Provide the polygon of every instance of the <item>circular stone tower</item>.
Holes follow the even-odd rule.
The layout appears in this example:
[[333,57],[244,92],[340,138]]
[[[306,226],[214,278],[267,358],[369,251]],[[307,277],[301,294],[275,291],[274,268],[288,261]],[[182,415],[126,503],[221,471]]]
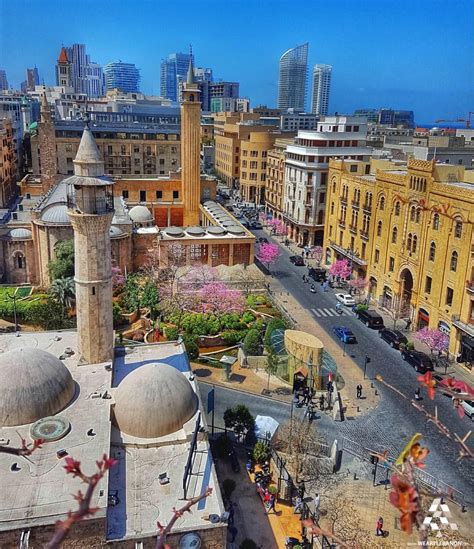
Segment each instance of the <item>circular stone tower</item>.
[[109,231],[114,213],[112,186],[113,182],[104,176],[104,165],[92,133],[86,125],[74,162],[74,175],[66,180],[67,186],[68,214],[74,230],[76,301],[78,343],[79,352],[83,363],[99,363],[112,360],[113,351],[112,281],[110,235]]

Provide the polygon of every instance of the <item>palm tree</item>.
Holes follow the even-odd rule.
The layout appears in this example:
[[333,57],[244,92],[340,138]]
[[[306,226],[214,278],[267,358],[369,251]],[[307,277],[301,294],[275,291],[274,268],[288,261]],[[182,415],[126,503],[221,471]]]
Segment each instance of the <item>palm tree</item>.
[[49,293],[55,300],[61,304],[62,310],[62,317],[64,318],[65,314],[65,310],[70,308],[74,305],[75,299],[75,284],[73,278],[59,278],[53,281],[49,289]]

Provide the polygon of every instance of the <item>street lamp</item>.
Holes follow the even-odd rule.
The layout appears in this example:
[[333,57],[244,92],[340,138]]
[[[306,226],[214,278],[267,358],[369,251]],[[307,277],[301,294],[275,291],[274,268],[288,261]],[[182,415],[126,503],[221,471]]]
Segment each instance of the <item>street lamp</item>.
[[370,357],[366,355],[365,357],[364,366],[364,379],[366,379],[366,372],[367,366],[371,361]]
[[12,302],[13,300],[14,317],[15,331],[18,336],[19,334],[17,318],[17,310],[16,303],[17,297],[15,294],[11,295],[8,293],[7,292],[7,296]]

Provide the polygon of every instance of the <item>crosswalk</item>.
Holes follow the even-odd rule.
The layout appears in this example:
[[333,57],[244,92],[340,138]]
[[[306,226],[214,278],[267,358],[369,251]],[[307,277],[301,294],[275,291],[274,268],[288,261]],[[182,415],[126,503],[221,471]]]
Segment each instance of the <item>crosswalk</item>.
[[311,310],[314,315],[319,318],[323,317],[344,316],[351,316],[351,315],[350,311],[343,309],[341,314],[339,314],[335,308],[312,308]]

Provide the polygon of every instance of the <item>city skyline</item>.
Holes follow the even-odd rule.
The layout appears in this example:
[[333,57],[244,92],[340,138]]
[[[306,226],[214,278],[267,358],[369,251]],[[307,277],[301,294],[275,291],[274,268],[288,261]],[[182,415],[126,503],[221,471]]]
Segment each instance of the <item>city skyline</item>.
[[[42,17],[42,3],[20,0],[14,4],[0,1],[0,21],[12,21],[19,13],[23,14],[23,48],[12,48],[16,25],[0,24],[0,67],[6,70],[9,85],[19,88],[27,67],[36,65],[47,86],[55,84],[55,63],[62,44],[85,43],[93,59],[102,66],[117,59],[135,64],[141,71],[143,93],[159,95],[160,60],[175,51],[187,51],[191,42],[198,66],[212,67],[216,79],[241,82],[241,95],[250,97],[252,105],[265,104],[276,107],[278,80],[278,61],[283,52],[301,43],[309,42],[308,66],[330,63],[334,71],[329,111],[349,113],[358,108],[391,107],[395,109],[413,109],[418,123],[434,122],[437,118],[452,119],[464,117],[472,107],[470,90],[472,81],[469,44],[472,40],[469,23],[472,19],[472,4],[464,0],[452,1],[447,12],[439,0],[411,2],[344,1],[331,6],[315,0],[309,13],[304,2],[289,3],[281,0],[279,10],[270,9],[270,3],[239,2],[243,9],[237,11],[222,3],[217,11],[213,0],[202,3],[199,10],[192,10],[193,4],[183,1],[179,8],[145,1],[139,11],[129,2],[120,2],[121,14],[99,31],[88,15],[93,8],[95,15],[93,21],[105,20],[105,16],[116,9],[117,3],[108,0],[97,4],[84,0],[81,10],[65,20],[64,2],[50,1],[47,20]],[[264,29],[279,28],[281,32],[254,32],[256,22],[265,20]],[[158,14],[166,24],[156,33],[156,18]],[[233,32],[229,32],[226,16],[232,13]],[[457,40],[439,39],[455,32]],[[201,30],[212,28],[212,35]],[[389,27],[392,37],[387,40]],[[296,14],[306,13],[304,19]],[[399,33],[400,40],[392,39]]]

